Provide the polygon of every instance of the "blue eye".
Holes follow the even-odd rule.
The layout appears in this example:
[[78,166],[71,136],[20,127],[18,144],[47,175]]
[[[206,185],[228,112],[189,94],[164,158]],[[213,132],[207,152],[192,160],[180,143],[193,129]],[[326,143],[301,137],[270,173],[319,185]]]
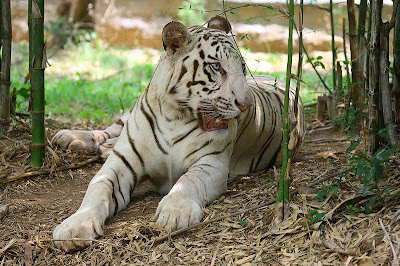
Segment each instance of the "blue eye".
[[212,63],[211,66],[214,70],[218,71],[220,68],[220,64],[218,63]]

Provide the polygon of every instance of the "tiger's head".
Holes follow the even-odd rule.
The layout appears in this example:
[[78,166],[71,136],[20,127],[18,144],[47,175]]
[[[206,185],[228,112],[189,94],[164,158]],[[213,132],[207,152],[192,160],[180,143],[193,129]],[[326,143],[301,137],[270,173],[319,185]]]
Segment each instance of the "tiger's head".
[[157,84],[165,84],[158,87],[158,96],[165,103],[176,109],[188,111],[192,114],[196,115],[202,128],[207,131],[219,130],[228,128],[228,124],[251,106],[254,101],[246,81],[246,67],[234,40],[230,34],[231,26],[225,18],[218,16],[210,20],[207,27],[194,26],[187,28],[179,22],[170,22],[163,28],[162,37],[165,53],[161,58],[153,78]]

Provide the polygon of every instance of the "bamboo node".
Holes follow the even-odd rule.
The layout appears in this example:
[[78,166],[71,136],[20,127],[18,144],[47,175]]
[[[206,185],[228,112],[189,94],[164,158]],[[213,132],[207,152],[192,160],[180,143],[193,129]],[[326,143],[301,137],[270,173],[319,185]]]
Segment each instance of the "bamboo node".
[[43,114],[46,112],[44,111],[31,111],[31,114]]
[[47,145],[44,143],[33,143],[32,142],[31,147],[35,148],[39,148],[44,147]]

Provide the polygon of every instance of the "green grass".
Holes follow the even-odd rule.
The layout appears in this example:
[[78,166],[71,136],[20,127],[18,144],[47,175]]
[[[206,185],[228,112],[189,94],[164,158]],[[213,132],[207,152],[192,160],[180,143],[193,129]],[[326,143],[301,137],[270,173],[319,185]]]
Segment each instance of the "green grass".
[[[61,51],[54,57],[48,60],[52,66],[46,69],[46,80],[45,85],[46,93],[46,116],[55,119],[74,123],[79,122],[93,122],[97,124],[108,124],[124,112],[132,108],[139,94],[148,84],[155,69],[157,57],[146,50],[133,50],[110,47],[99,41],[94,41],[74,45],[68,44],[66,49]],[[18,91],[17,98],[17,111],[23,112],[27,111],[29,95],[29,84],[23,84],[21,78],[25,76],[28,70],[27,61],[28,57],[26,43],[14,45],[14,55],[12,69],[12,88],[16,87]],[[305,104],[313,101],[321,93],[314,91],[318,84],[318,79],[314,72],[307,71],[303,72],[303,79],[306,84],[302,83],[301,96]],[[280,72],[264,73],[259,72],[253,74],[266,74],[285,80],[285,71]],[[279,55],[272,55],[268,57],[273,61],[278,60]],[[296,82],[292,81],[292,85],[294,88]]]
[[[132,108],[138,96],[147,85],[155,68],[153,62],[139,62],[136,57],[129,50],[109,47],[103,44],[97,43],[81,43],[76,46],[70,46],[55,57],[49,60],[52,66],[47,69],[45,86],[46,94],[46,115],[58,119],[75,122],[79,120],[97,123],[108,123],[124,112]],[[18,88],[18,111],[27,111],[29,91],[27,91],[28,85],[23,85],[21,79],[26,73],[27,69],[18,65],[13,67],[12,86]]]

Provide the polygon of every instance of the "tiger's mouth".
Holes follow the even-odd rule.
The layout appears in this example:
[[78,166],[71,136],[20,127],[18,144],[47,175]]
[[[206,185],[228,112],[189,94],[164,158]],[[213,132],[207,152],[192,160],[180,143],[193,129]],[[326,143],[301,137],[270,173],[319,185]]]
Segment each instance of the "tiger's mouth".
[[227,129],[230,122],[234,120],[234,118],[224,119],[219,118],[215,118],[211,116],[200,110],[199,121],[201,126],[203,130],[207,131],[211,131],[218,130]]

